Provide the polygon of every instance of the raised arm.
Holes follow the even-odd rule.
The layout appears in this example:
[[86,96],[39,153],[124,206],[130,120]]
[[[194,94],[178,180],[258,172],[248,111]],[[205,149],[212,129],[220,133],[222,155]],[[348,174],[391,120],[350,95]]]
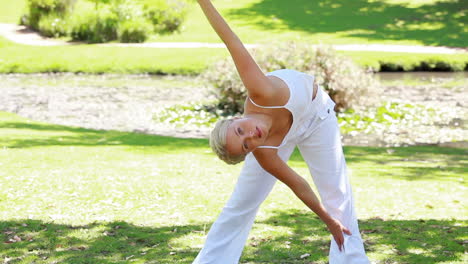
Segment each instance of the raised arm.
[[240,40],[216,9],[213,5],[210,0],[197,0],[211,25],[221,39],[227,47],[233,59],[240,77],[246,88],[249,96],[253,99],[264,97],[271,97],[274,91],[273,85],[261,70]]
[[344,240],[343,232],[349,235],[351,235],[350,231],[340,223],[340,222],[329,215],[305,179],[299,175],[292,169],[276,154],[267,152],[274,152],[274,150],[265,150],[262,152],[258,151],[254,153],[257,160],[265,170],[287,185],[295,194],[300,199],[325,223],[332,234],[340,250],[341,250]]

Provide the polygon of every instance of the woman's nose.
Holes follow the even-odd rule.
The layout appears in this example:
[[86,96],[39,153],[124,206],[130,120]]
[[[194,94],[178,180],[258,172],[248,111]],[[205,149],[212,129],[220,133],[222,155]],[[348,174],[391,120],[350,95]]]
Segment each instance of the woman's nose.
[[253,138],[254,134],[252,132],[248,132],[244,134],[243,137],[245,139],[249,139]]

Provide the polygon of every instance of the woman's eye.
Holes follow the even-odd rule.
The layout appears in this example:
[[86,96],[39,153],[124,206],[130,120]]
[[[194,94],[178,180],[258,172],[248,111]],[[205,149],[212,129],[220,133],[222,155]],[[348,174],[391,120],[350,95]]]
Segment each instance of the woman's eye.
[[240,136],[241,134],[242,136],[242,130],[243,129],[239,128],[237,130]]
[[243,144],[245,149],[246,149],[247,151],[248,147],[247,143],[245,143]]

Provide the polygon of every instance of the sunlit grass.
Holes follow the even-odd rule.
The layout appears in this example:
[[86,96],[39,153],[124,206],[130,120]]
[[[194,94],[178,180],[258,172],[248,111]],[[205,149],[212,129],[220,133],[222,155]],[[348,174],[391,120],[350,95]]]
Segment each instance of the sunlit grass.
[[[225,58],[228,54],[226,49],[197,48],[189,49],[169,49],[126,47],[109,47],[97,45],[81,45],[50,47],[38,47],[15,44],[0,37],[0,73],[66,72],[83,73],[114,73],[137,74],[141,73],[162,74],[198,74],[215,61]],[[431,54],[416,54],[385,52],[350,52],[340,52],[350,57],[357,63],[367,68],[371,68],[377,71],[381,69],[394,71],[403,70],[413,70],[419,67],[426,70],[432,69],[460,71],[465,69],[468,61],[468,53],[443,55]]]
[[[280,0],[239,0],[235,1],[225,0],[217,0],[215,5],[245,43],[256,43],[291,40],[301,40],[316,44],[329,44],[384,43],[417,45],[466,46],[462,37],[467,28],[463,23],[463,7],[461,1],[445,0],[360,0],[320,1],[296,0],[293,5]],[[172,41],[221,42],[194,1],[188,1],[190,6],[188,14],[180,32],[167,35],[154,35],[148,41],[174,42]],[[24,12],[25,0],[0,0],[0,6],[5,7],[0,10],[0,22],[17,23],[20,15]]]
[[[191,263],[203,241],[204,236],[232,191],[240,166],[228,166],[219,161],[209,149],[207,140],[181,139],[140,134],[82,129],[34,122],[9,113],[0,113],[0,186],[0,230],[4,243],[0,244],[0,258],[9,259],[11,263],[49,263],[53,262],[80,263]],[[467,163],[466,150],[433,147],[381,148],[347,147],[345,151],[347,158],[363,234],[369,256],[378,263],[439,263],[443,262],[462,263],[466,260],[463,243],[466,239],[467,209],[463,202],[466,198]],[[277,260],[286,263],[326,262],[329,237],[324,225],[280,182],[262,206],[242,259],[242,263],[270,263]],[[311,182],[306,166],[296,151],[289,164]],[[300,256],[306,252],[312,255],[301,261]]]
[[0,72],[7,73],[17,72],[22,73],[47,72],[120,73],[125,73],[129,74],[136,73],[168,74],[195,74],[200,72],[210,63],[227,55],[227,51],[223,49],[162,49],[131,47],[108,47],[97,45],[81,45],[50,47],[44,47],[30,46],[14,44],[5,40],[0,37]]
[[[289,10],[289,4],[283,1],[273,0],[264,1],[252,0],[226,1],[222,0],[215,3],[234,29],[245,43],[271,43],[290,40],[303,41],[312,44],[364,44],[375,43],[460,46],[466,46],[461,37],[462,32],[466,32],[466,27],[462,22],[463,13],[458,6],[459,2],[430,0],[420,1],[395,0],[363,1],[314,2],[299,0],[295,6],[299,8]],[[97,45],[75,45],[71,47],[36,47],[19,45],[0,38],[0,72],[5,73],[60,72],[111,73],[195,74],[199,74],[212,62],[228,55],[226,49],[163,49],[120,47],[105,47]],[[467,69],[468,53],[443,55],[378,52],[342,52],[353,58],[359,64],[377,71],[401,71],[424,70],[461,71]],[[211,28],[199,7],[193,3],[181,32],[170,35],[154,36],[148,41],[169,42],[220,42],[218,37]],[[0,0],[0,22],[16,23],[24,9],[25,1]],[[347,24],[333,16],[343,17]]]
[[0,23],[18,23],[20,19],[20,17],[26,10],[26,0],[0,0]]

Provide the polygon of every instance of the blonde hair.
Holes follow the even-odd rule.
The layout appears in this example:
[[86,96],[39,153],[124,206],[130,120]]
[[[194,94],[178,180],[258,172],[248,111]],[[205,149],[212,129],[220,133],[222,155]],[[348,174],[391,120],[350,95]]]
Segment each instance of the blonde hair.
[[236,164],[244,160],[246,155],[239,155],[235,156],[228,153],[226,149],[226,145],[227,131],[229,126],[235,119],[225,119],[223,120],[219,120],[216,124],[214,128],[211,133],[210,140],[210,145],[214,153],[216,153],[219,158],[228,164]]

